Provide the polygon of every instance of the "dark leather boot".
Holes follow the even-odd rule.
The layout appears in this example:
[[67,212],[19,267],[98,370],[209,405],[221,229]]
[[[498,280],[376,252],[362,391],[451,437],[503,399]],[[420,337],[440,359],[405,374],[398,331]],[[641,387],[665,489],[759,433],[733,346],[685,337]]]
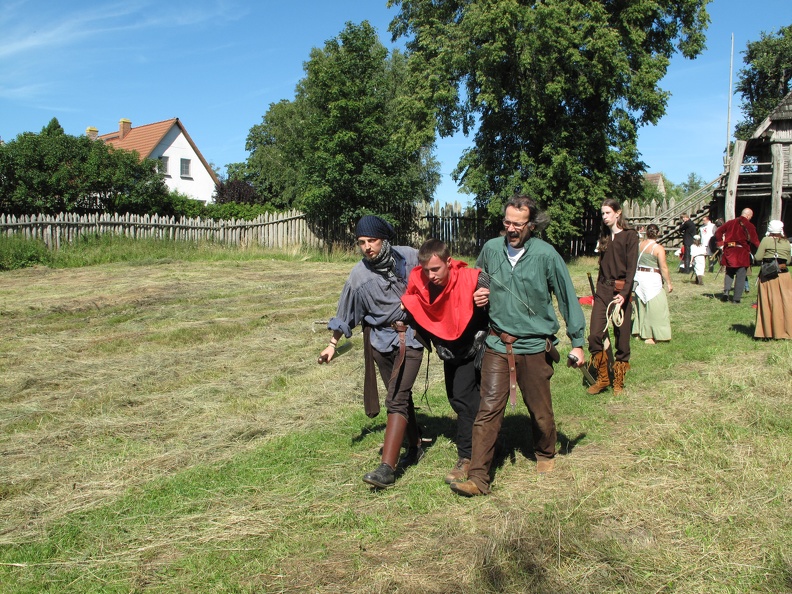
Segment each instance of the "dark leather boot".
[[404,468],[416,464],[425,454],[422,444],[421,432],[415,414],[414,409],[411,409],[408,414],[409,416],[405,432],[407,443],[407,450],[405,454],[399,461],[399,467]]
[[387,418],[384,443],[382,451],[382,457],[380,466],[374,470],[364,475],[363,481],[376,487],[381,488],[387,488],[393,486],[395,479],[395,471],[399,455],[407,424],[407,419],[399,414],[389,414]]

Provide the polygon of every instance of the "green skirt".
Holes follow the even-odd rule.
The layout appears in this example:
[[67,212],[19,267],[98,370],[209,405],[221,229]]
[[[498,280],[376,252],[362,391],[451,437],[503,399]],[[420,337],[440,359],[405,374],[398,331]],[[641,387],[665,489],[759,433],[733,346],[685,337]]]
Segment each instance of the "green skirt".
[[670,319],[667,296],[665,290],[662,290],[647,303],[643,303],[640,299],[636,298],[634,305],[635,317],[632,328],[632,334],[639,337],[643,340],[651,338],[657,341],[671,341],[671,332]]

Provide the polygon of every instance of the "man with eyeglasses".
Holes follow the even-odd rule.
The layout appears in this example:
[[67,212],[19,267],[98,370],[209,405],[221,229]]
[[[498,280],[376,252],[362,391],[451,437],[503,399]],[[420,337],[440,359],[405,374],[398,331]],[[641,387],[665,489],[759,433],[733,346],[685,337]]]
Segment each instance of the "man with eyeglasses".
[[506,203],[503,223],[506,235],[487,241],[480,254],[476,264],[490,279],[489,291],[477,291],[473,298],[479,308],[489,303],[490,329],[481,369],[481,399],[473,430],[473,447],[467,481],[454,482],[450,486],[454,492],[467,497],[489,494],[491,478],[490,472],[498,436],[508,400],[514,408],[518,385],[529,412],[538,474],[544,474],[553,470],[557,436],[550,390],[550,381],[560,357],[556,349],[559,322],[553,309],[552,294],[555,295],[573,347],[567,365],[581,367],[584,362],[585,319],[565,263],[553,247],[534,235],[549,224],[549,217],[538,209],[534,199],[517,194]]

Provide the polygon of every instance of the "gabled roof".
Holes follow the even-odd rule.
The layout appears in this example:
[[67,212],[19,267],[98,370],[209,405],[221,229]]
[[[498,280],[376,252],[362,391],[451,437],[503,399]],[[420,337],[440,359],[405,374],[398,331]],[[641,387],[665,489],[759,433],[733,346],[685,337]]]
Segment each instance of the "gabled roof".
[[97,136],[97,139],[109,144],[115,148],[138,152],[141,161],[149,157],[160,142],[174,126],[178,127],[200,160],[215,182],[219,182],[216,175],[202,155],[178,118],[174,118],[162,121],[135,127],[130,126],[129,130],[122,139],[120,130]]
[[98,136],[97,139],[118,148],[130,151],[137,151],[141,159],[148,158],[159,143],[174,125],[178,125],[182,131],[184,131],[177,117],[168,120],[140,126],[130,129],[122,139],[120,130]]
[[662,173],[645,173],[644,178],[645,182],[654,185],[661,194],[665,196],[666,192]]
[[784,97],[778,105],[765,119],[756,129],[751,138],[754,139],[759,138],[767,132],[773,122],[784,120],[792,120],[792,91]]

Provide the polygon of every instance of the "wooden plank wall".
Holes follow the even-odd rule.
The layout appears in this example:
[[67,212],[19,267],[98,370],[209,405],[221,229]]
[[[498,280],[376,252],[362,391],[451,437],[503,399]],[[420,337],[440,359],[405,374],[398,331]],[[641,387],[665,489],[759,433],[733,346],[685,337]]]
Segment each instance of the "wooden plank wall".
[[[208,241],[239,247],[256,246],[276,249],[296,247],[324,248],[333,246],[323,237],[341,237],[339,230],[317,232],[313,230],[330,223],[310,223],[302,212],[294,210],[288,212],[265,214],[251,221],[233,219],[221,221],[152,215],[110,214],[73,214],[13,216],[0,214],[0,234],[20,234],[27,238],[42,240],[52,250],[81,236],[107,233],[134,238],[150,238],[197,242]],[[398,241],[417,247],[428,238],[437,238],[447,243],[454,255],[477,255],[485,241],[497,235],[501,228],[491,228],[485,217],[475,215],[472,210],[457,203],[442,205],[436,202],[420,207],[415,227],[409,237],[397,237]],[[567,248],[570,256],[592,253],[599,227],[599,214],[592,210],[581,220],[582,232]],[[673,206],[673,200],[667,203],[643,205],[628,203],[622,206],[626,216],[636,226],[649,221],[655,214]],[[353,238],[338,239],[344,249],[354,246]]]
[[253,245],[271,248],[282,248],[298,246],[322,248],[325,242],[311,230],[303,213],[295,210],[283,213],[264,214],[252,221],[236,220],[220,221],[152,215],[110,214],[84,214],[61,213],[55,216],[43,215],[29,215],[17,217],[10,215],[0,215],[0,232],[9,235],[18,233],[26,238],[42,240],[50,249],[58,249],[62,244],[71,242],[81,235],[110,234],[134,238],[149,238],[196,242],[207,241],[242,247]]

